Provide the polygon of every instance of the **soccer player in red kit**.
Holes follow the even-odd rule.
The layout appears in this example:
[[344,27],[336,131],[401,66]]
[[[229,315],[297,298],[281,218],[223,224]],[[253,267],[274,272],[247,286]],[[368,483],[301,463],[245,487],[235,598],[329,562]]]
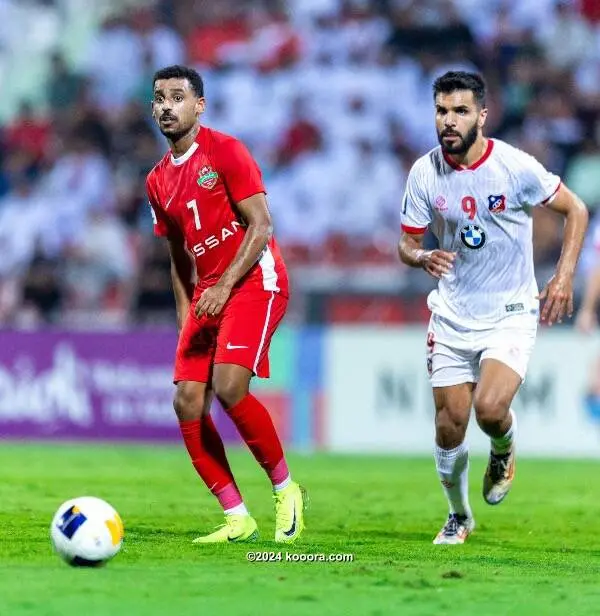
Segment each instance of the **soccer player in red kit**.
[[214,394],[230,417],[249,448],[273,484],[276,517],[275,542],[293,543],[303,531],[304,490],[291,478],[278,435],[267,409],[248,391],[252,376],[269,377],[268,352],[271,338],[284,315],[288,301],[288,279],[286,269],[273,235],[260,169],[244,145],[237,139],[198,124],[205,107],[203,80],[195,70],[181,66],[169,66],[154,74],[152,112],[162,134],[166,137],[171,149],[148,175],[146,185],[154,220],[155,235],[167,237],[171,259],[171,270],[179,334],[174,373],[176,388],[174,405],[183,438],[196,471],[219,502],[225,512],[225,524],[212,533],[193,540],[197,543],[254,541],[258,535],[257,524],[247,510],[227,460],[223,444],[209,413]]

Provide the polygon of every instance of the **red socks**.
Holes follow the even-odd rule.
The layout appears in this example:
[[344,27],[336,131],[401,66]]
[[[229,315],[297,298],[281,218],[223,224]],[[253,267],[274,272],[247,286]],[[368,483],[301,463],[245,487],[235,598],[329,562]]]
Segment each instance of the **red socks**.
[[200,420],[180,421],[180,429],[187,449],[195,469],[209,489],[216,497],[225,511],[241,504],[242,500],[227,460],[223,444],[210,415],[206,415]]
[[284,456],[282,446],[268,411],[253,395],[247,394],[239,403],[226,411],[236,426],[240,434],[256,459],[266,472],[274,486],[280,484],[289,477],[289,471]]
[[[206,485],[218,500],[225,511],[240,505],[243,501],[228,463],[222,441],[210,415],[206,415],[200,420],[180,421],[180,428],[184,441],[194,467]],[[274,486],[284,483],[289,479],[289,472],[281,444],[268,411],[253,395],[247,394],[239,403],[227,411],[242,437],[256,459],[266,472]]]

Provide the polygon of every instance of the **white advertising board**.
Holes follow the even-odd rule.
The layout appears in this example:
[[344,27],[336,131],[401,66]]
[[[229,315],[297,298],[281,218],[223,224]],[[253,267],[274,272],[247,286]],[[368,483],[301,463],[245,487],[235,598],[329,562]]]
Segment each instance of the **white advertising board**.
[[[431,453],[434,435],[434,413],[431,390],[427,377],[425,361],[425,328],[350,328],[340,327],[331,329],[326,339],[324,362],[325,426],[324,442],[329,450],[342,452]],[[600,457],[600,338],[584,336],[568,328],[551,330],[545,328],[540,330],[526,380],[513,404],[519,424],[518,448],[521,454],[552,456]],[[486,454],[489,449],[489,440],[483,435],[472,416],[467,438],[472,452]]]

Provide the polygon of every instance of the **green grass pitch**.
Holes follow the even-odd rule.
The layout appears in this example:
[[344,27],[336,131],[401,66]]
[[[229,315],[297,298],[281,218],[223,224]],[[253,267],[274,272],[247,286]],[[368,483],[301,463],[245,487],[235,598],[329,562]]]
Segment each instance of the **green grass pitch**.
[[[479,494],[485,459],[475,459],[471,466],[472,501],[478,528],[465,546],[433,546],[431,542],[447,512],[431,458],[290,455],[289,460],[295,477],[308,488],[311,498],[305,537],[288,550],[273,543],[273,514],[269,484],[246,450],[231,453],[232,465],[248,505],[262,530],[259,544],[193,547],[191,538],[221,522],[218,507],[196,477],[182,447],[3,444],[0,450],[0,614],[8,616],[82,614],[89,616],[130,615],[245,615],[272,614],[324,616],[330,614],[388,615],[399,614],[427,616],[446,613],[464,616],[597,614],[600,609],[600,498],[597,479],[600,462],[518,460],[516,482],[506,502],[495,508],[486,505]],[[122,552],[103,569],[70,569],[51,552],[47,526],[57,506],[68,498],[88,494],[105,498],[117,508],[125,522],[126,538]],[[285,562],[285,551],[297,554],[352,553],[353,563]],[[282,552],[282,562],[249,563],[245,555],[250,551]]]

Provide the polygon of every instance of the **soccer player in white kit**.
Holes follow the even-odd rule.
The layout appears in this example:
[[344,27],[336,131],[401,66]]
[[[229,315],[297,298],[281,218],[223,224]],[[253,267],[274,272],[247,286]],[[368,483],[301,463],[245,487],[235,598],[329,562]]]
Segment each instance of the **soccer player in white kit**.
[[[433,83],[436,127],[440,146],[418,159],[409,174],[401,211],[402,233],[398,255],[407,265],[421,268],[439,280],[438,287],[429,295],[428,304],[432,314],[427,335],[427,365],[435,401],[436,465],[451,511],[445,524],[434,540],[435,544],[462,544],[476,526],[468,499],[468,447],[464,440],[472,406],[479,426],[491,439],[491,452],[483,483],[483,497],[491,506],[501,502],[511,487],[515,470],[515,416],[510,407],[525,374],[535,340],[540,300],[546,300],[540,317],[551,325],[573,311],[573,277],[587,225],[587,209],[581,200],[531,156],[499,140],[484,137],[482,130],[486,122],[485,85],[479,74],[449,71]],[[554,276],[539,294],[534,275],[532,239],[532,208],[542,206],[553,210],[565,217],[563,247]],[[426,250],[422,244],[427,227],[436,235],[440,249]]]

